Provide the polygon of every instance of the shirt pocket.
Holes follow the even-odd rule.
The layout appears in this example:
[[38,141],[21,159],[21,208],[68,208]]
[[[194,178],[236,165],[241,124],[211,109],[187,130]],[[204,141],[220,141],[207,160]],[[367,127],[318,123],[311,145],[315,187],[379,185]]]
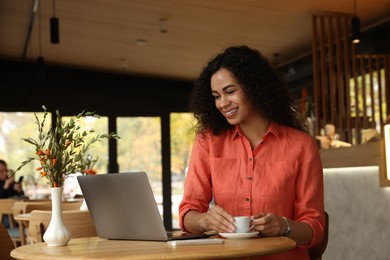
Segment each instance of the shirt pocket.
[[295,197],[295,186],[296,178],[298,171],[298,161],[279,161],[277,162],[268,162],[265,164],[265,168],[261,182],[265,185],[262,185],[263,189],[262,190],[263,195],[279,197],[286,197],[288,198]]
[[211,178],[213,190],[214,194],[237,194],[237,185],[239,174],[240,164],[240,160],[236,159],[228,158],[212,158],[210,162],[211,174]]

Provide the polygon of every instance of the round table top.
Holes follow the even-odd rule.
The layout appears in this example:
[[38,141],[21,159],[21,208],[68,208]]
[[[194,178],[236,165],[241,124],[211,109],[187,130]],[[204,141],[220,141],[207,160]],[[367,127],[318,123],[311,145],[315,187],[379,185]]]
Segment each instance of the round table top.
[[19,214],[14,216],[14,219],[17,221],[29,221],[31,216],[31,213],[25,213],[23,214]]
[[196,245],[191,245],[172,247],[167,242],[144,241],[118,240],[109,240],[96,237],[82,238],[71,239],[67,246],[54,247],[50,247],[45,243],[39,243],[18,247],[11,252],[11,256],[17,259],[37,259],[41,260],[52,259],[84,259],[168,259],[219,259],[258,256],[287,251],[294,248],[296,245],[295,241],[285,237],[256,238],[248,239],[225,239],[224,244]]

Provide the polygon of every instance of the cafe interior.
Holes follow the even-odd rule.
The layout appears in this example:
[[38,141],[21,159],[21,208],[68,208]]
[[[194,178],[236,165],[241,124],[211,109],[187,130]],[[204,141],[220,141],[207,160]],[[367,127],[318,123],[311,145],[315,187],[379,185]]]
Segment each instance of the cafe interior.
[[[0,158],[8,162],[8,168],[15,170],[28,153],[23,135],[35,133],[36,126],[34,113],[41,117],[45,105],[53,123],[57,120],[56,110],[60,112],[62,117],[69,118],[83,111],[96,111],[100,116],[101,123],[94,125],[103,132],[116,133],[122,138],[104,141],[95,155],[99,157],[99,173],[117,173],[133,171],[145,171],[148,175],[166,230],[179,230],[177,217],[193,135],[181,132],[191,132],[193,122],[187,105],[194,82],[209,59],[229,46],[247,45],[260,51],[281,74],[286,82],[299,113],[305,118],[311,135],[316,139],[320,153],[324,172],[325,209],[329,217],[326,243],[318,259],[389,259],[390,226],[390,96],[390,0],[323,0],[319,1],[275,0],[210,1],[206,0],[98,0],[94,1],[58,0],[0,0],[0,83],[1,87],[0,116]],[[12,247],[22,248],[26,245],[43,242],[43,234],[50,221],[50,214],[41,216],[41,220],[33,219],[31,211],[51,211],[48,187],[43,191],[31,190],[27,180],[35,174],[33,167],[17,173],[15,177],[24,176],[25,199],[0,199],[0,214],[9,216],[15,232],[11,234]],[[62,206],[63,217],[71,230],[72,239],[97,236],[88,212],[80,209],[84,196],[78,191],[68,191]],[[31,214],[28,225],[22,214]],[[16,259],[31,259],[20,253]],[[80,215],[70,215],[73,211]]]

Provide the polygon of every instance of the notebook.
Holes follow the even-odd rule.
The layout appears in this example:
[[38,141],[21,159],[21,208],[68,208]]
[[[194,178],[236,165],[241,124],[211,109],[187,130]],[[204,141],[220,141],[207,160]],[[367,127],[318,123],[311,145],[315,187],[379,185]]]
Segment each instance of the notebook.
[[86,175],[78,176],[77,178],[99,237],[107,239],[140,240],[165,241],[171,240],[190,239],[206,237],[209,235],[203,234],[195,234],[183,232],[166,232],[165,228],[154,197],[148,178],[145,172],[130,172],[126,173],[121,173],[90,175]]

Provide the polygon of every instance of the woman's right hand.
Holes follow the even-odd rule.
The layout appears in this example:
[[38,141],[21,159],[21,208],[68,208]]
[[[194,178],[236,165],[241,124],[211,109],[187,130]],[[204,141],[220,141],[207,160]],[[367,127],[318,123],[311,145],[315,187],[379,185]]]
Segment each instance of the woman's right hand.
[[219,232],[233,232],[235,231],[234,220],[233,216],[232,216],[220,206],[215,205],[210,208],[207,213],[205,213],[203,218],[202,221],[202,226],[205,230],[209,231],[211,230]]

